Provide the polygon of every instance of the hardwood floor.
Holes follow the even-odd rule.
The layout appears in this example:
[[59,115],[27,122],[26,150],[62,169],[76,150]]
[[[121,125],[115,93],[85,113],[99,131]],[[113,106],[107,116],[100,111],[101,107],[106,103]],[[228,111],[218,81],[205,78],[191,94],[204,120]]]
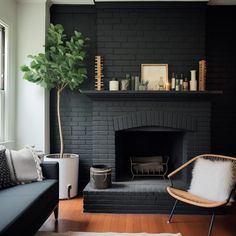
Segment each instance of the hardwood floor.
[[[60,201],[59,212],[59,217],[58,224],[55,224],[54,216],[52,214],[50,217],[39,230],[46,231],[55,231],[57,232],[74,231],[113,232],[135,232],[162,233],[166,232],[173,233],[181,232],[183,236],[207,236],[208,229],[210,218],[209,216],[174,215],[172,224],[166,224],[168,217],[167,215],[149,214],[112,214],[90,213],[83,213],[83,200],[81,197],[76,199]],[[230,211],[228,216],[217,216],[213,230],[212,236],[236,236],[236,219],[234,211]]]

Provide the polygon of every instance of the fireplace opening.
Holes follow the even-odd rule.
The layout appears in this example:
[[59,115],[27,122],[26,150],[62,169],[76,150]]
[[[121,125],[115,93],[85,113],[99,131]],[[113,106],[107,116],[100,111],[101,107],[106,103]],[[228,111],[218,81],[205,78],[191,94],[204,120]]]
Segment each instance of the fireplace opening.
[[[136,128],[119,131],[116,131],[115,136],[115,142],[116,164],[116,181],[125,181],[133,179],[133,175],[131,169],[131,163],[130,161],[131,157],[142,157],[142,161],[146,156],[148,161],[151,157],[161,156],[167,158],[165,157],[169,157],[168,164],[168,169],[167,174],[175,169],[182,164],[185,155],[184,140],[185,132],[181,130],[156,127],[139,127],[141,128]],[[149,176],[145,174],[139,176],[135,176],[135,179],[152,178],[156,178],[163,179],[162,175],[156,176],[154,174]]]

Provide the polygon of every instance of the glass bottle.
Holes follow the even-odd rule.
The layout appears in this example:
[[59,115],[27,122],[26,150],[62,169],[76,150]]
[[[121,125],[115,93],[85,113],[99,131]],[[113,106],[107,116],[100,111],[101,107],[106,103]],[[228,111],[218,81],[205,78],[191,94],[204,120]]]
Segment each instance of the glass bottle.
[[172,73],[171,84],[171,90],[173,90],[174,92],[175,88],[175,84],[176,82],[175,75],[176,74]]
[[188,91],[189,87],[188,89],[188,80],[186,76],[183,83],[183,91]]
[[164,90],[165,86],[164,85],[164,81],[162,76],[161,75],[159,82],[158,81],[159,90],[162,91]]
[[181,72],[179,83],[179,90],[182,91],[183,89],[183,84],[184,78],[183,80],[183,75]]
[[140,81],[139,76],[135,76],[135,90],[138,91],[139,89],[139,85]]
[[176,74],[175,86],[175,90],[178,91],[180,90],[179,81],[179,80]]

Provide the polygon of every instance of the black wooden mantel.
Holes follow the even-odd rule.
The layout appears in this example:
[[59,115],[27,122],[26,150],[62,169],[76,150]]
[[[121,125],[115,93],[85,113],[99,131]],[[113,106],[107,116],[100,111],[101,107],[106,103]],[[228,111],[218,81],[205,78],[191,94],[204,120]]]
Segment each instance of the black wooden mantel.
[[114,91],[104,90],[100,91],[92,90],[80,90],[80,93],[85,95],[89,97],[90,99],[95,100],[118,100],[116,99],[123,100],[154,100],[158,99],[167,100],[192,100],[190,101],[197,100],[195,101],[204,100],[210,100],[214,98],[219,95],[223,95],[223,91],[133,91],[129,90],[125,91]]

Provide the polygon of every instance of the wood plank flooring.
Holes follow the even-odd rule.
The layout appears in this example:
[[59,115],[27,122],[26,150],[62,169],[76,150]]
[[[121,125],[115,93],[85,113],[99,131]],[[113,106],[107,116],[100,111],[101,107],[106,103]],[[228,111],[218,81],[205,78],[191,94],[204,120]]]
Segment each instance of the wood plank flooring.
[[[81,197],[70,200],[66,200],[60,201],[59,212],[59,217],[58,224],[55,224],[53,215],[51,215],[41,228],[40,230],[45,231],[66,232],[64,231],[109,232],[135,232],[162,233],[166,232],[173,233],[181,232],[183,236],[207,236],[208,229],[210,218],[210,216],[174,215],[172,224],[166,224],[168,217],[167,215],[151,214],[114,214],[92,213],[83,213],[83,200]],[[228,215],[221,216],[217,216],[213,230],[212,236],[236,236],[236,218],[235,209],[231,208]]]

